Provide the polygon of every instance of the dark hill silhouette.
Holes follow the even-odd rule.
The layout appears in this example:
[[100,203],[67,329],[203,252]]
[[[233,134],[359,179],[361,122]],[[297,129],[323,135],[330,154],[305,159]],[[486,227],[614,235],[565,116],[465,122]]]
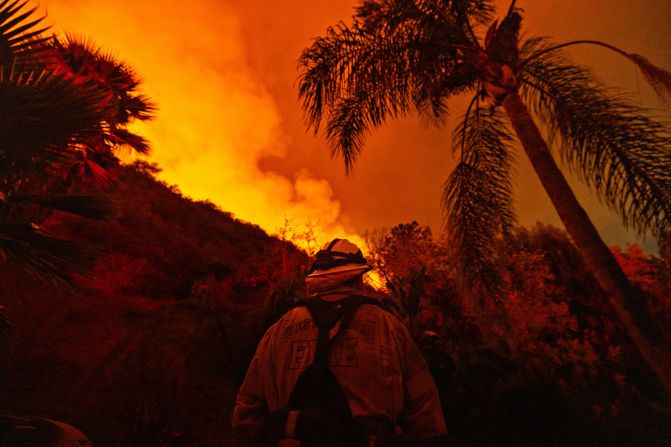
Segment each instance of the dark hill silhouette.
[[235,219],[208,202],[195,202],[153,178],[156,169],[146,164],[124,167],[122,177],[110,192],[121,211],[116,221],[96,222],[55,214],[43,224],[54,234],[96,244],[106,249],[95,265],[92,278],[82,278],[80,291],[58,290],[31,277],[9,265],[0,272],[2,299],[14,328],[11,351],[0,386],[0,414],[37,415],[66,421],[82,429],[99,446],[148,446],[171,445],[178,439],[192,445],[237,445],[228,428],[235,391],[266,320],[267,299],[272,289],[287,287],[287,282],[307,261],[306,256],[292,245],[269,236],[258,227]]

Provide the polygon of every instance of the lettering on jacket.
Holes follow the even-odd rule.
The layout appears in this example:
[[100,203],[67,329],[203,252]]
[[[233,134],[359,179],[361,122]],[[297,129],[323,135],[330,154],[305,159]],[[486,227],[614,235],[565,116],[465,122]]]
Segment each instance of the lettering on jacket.
[[[316,325],[311,318],[306,318],[288,326],[283,330],[282,334],[283,338],[288,338],[296,334],[312,329],[316,330],[318,329]],[[361,332],[363,336],[370,337],[370,335],[360,323],[356,321],[352,321],[349,326],[349,330]]]
[[[334,343],[330,348],[329,357],[329,367],[354,367],[358,366],[358,357],[357,352],[358,342],[358,338],[343,338]],[[301,370],[306,368],[310,363],[316,349],[317,344],[317,340],[296,340],[291,342],[290,353],[290,358],[288,365],[288,370]]]

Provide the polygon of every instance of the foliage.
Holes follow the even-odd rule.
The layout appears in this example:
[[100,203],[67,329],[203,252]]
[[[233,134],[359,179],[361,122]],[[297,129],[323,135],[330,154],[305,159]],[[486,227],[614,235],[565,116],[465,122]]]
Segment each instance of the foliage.
[[307,263],[307,256],[290,243],[269,236],[258,227],[240,221],[208,202],[195,202],[152,177],[159,171],[154,165],[139,163],[121,168],[119,180],[109,189],[112,199],[124,204],[117,220],[92,222],[65,214],[52,214],[43,224],[54,235],[84,243],[96,243],[107,247],[106,253],[97,259],[91,278],[81,278],[79,290],[67,292],[25,279],[25,275],[9,264],[0,269],[3,297],[16,332],[4,382],[0,382],[0,411],[15,414],[45,414],[80,427],[98,445],[138,445],[163,447],[173,445],[238,445],[228,426],[236,388],[244,375],[253,351],[265,328],[284,310],[289,298],[300,294],[301,270]]
[[[671,169],[669,126],[662,121],[650,119],[647,111],[601,85],[588,70],[575,65],[560,52],[562,47],[578,43],[595,43],[616,51],[636,63],[661,94],[669,94],[671,75],[642,57],[599,42],[581,41],[552,46],[546,39],[535,38],[519,43],[522,12],[513,1],[501,22],[493,21],[494,4],[489,1],[448,1],[365,0],[355,10],[351,24],[338,23],[304,50],[300,58],[301,74],[299,90],[307,126],[317,132],[323,127],[333,155],[342,155],[347,173],[351,170],[369,132],[398,116],[415,113],[440,127],[448,117],[447,100],[465,92],[473,98],[453,137],[453,147],[460,161],[444,185],[443,204],[446,211],[446,226],[458,257],[459,278],[474,297],[483,301],[500,298],[502,281],[498,263],[491,246],[515,221],[511,192],[514,141],[509,124],[496,109],[507,95],[523,94],[531,110],[548,129],[553,146],[557,146],[566,164],[594,189],[600,199],[621,215],[624,223],[640,233],[652,232],[659,241],[669,229],[671,183],[668,176]],[[477,37],[483,26],[488,26],[484,40]]]
[[529,61],[524,66],[523,91],[532,109],[548,127],[550,140],[556,141],[563,160],[609,206],[621,215],[625,226],[632,228],[642,235],[651,232],[659,241],[671,227],[671,173],[665,167],[671,164],[669,127],[662,121],[648,118],[643,109],[599,83],[589,70],[575,65],[557,51],[543,52],[549,48],[549,43],[536,37],[525,42],[522,51]]
[[613,248],[619,263],[637,288],[642,292],[642,296],[650,310],[653,317],[667,335],[671,335],[671,315],[668,311],[671,307],[671,270],[660,258],[645,256],[637,245],[631,243],[625,252],[617,246]]
[[371,231],[366,234],[368,261],[374,266],[375,270],[385,281],[385,288],[389,295],[389,301],[396,311],[407,318],[410,328],[414,330],[414,321],[420,310],[420,300],[425,291],[427,277],[435,277],[444,273],[447,254],[440,246],[434,242],[430,228],[421,226],[414,221],[408,224],[401,224],[389,230],[381,230]]
[[62,285],[74,285],[72,274],[84,274],[90,269],[95,247],[79,245],[70,241],[56,239],[40,226],[53,209],[99,219],[111,218],[116,212],[115,205],[100,195],[82,194],[73,189],[72,172],[81,170],[82,162],[98,175],[109,180],[109,172],[85,154],[94,151],[103,158],[116,160],[111,150],[123,144],[129,144],[142,153],[147,151],[147,144],[142,138],[127,131],[126,126],[133,119],[148,119],[153,109],[145,98],[135,93],[138,83],[127,68],[101,55],[99,51],[68,41],[65,45],[54,38],[43,37],[42,17],[36,17],[37,8],[27,9],[27,1],[2,1],[0,8],[0,261],[14,260],[36,275]]
[[[412,269],[425,264],[425,252],[444,254],[432,257],[434,263],[426,277],[419,313],[414,319],[408,312],[401,314],[414,331],[431,367],[442,395],[448,427],[453,435],[468,445],[598,445],[602,443],[620,446],[641,445],[627,439],[645,439],[646,445],[665,445],[671,421],[664,407],[668,402],[650,372],[642,367],[638,354],[609,308],[594,296],[603,293],[583,264],[576,248],[563,231],[552,227],[538,226],[532,229],[514,228],[496,244],[495,250],[503,272],[503,300],[497,305],[489,302],[484,308],[474,307],[457,283],[458,272],[444,240],[423,239],[426,244],[423,251],[405,250],[403,263],[395,263],[395,252],[376,251],[375,255],[388,274],[407,278]],[[655,318],[669,330],[668,271],[659,259],[644,254],[634,245],[625,252],[614,250],[631,280],[645,290]],[[396,231],[381,232],[386,247],[408,245],[401,228],[421,230],[417,223],[396,226]]]
[[[75,217],[57,216],[45,223],[52,232],[61,236],[99,244],[107,248],[107,254],[97,263],[92,278],[84,283],[110,296],[118,293],[162,299],[185,299],[195,293],[197,284],[218,284],[232,281],[239,290],[263,288],[284,274],[291,274],[305,262],[295,259],[296,249],[291,244],[268,238],[260,228],[237,221],[229,214],[221,211],[210,202],[194,202],[183,197],[177,189],[157,182],[152,175],[158,171],[155,166],[139,162],[121,169],[121,178],[108,190],[113,201],[123,204],[116,221],[89,222]],[[287,246],[287,263],[285,272],[276,267],[281,258],[279,249]]]
[[89,85],[100,93],[101,99],[99,105],[103,113],[103,119],[99,122],[95,133],[78,142],[76,157],[71,166],[66,181],[81,186],[96,184],[108,185],[118,175],[119,161],[115,153],[118,149],[129,148],[140,154],[147,155],[151,152],[149,142],[141,136],[129,131],[127,126],[136,120],[148,120],[153,118],[156,107],[148,98],[139,92],[140,81],[137,74],[128,66],[89,42],[68,35],[63,39],[54,38],[53,43],[41,53],[41,58],[51,70],[76,85]]
[[481,306],[487,298],[496,301],[501,295],[501,278],[496,267],[498,263],[492,236],[505,234],[515,222],[511,177],[512,165],[514,158],[509,148],[513,140],[500,113],[485,113],[477,107],[467,115],[459,128],[455,129],[454,149],[461,151],[461,159],[445,184],[443,202],[449,224],[450,238],[458,255],[459,276],[473,295],[479,297]]

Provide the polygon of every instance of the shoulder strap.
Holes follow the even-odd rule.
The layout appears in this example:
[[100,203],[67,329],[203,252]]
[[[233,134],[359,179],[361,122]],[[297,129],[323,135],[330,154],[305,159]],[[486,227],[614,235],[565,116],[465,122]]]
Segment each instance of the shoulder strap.
[[[309,300],[306,305],[312,316],[315,323],[319,330],[317,346],[313,363],[316,365],[323,365],[328,363],[328,348],[349,325],[358,309],[363,304],[372,304],[379,305],[379,301],[363,296],[354,295],[339,301],[331,302],[317,298]],[[329,341],[330,330],[336,325],[340,320],[340,327],[334,337]]]

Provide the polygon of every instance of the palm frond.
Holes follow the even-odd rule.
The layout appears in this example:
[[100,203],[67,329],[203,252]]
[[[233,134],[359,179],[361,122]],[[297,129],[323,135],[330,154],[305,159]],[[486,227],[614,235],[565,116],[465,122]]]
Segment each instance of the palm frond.
[[20,203],[35,204],[52,209],[63,211],[73,214],[94,219],[105,220],[111,219],[117,216],[119,212],[119,208],[109,197],[104,195],[82,194],[42,194],[38,195],[26,195],[8,196],[4,199],[10,203],[22,204]]
[[332,157],[338,154],[342,155],[347,175],[349,175],[360,152],[363,144],[365,134],[374,126],[384,121],[387,111],[384,102],[370,108],[365,103],[370,97],[362,95],[358,97],[344,98],[330,108],[330,115],[326,132],[327,138],[330,144]]
[[148,96],[134,93],[126,93],[120,99],[120,103],[119,107],[127,116],[122,119],[122,123],[128,123],[131,118],[143,121],[154,119],[158,107]]
[[111,128],[105,136],[105,139],[114,146],[127,146],[136,152],[143,155],[150,155],[151,149],[149,141],[143,137],[127,130],[124,128]]
[[[450,12],[450,8],[431,8],[428,2],[368,0],[357,8],[351,27],[342,23],[328,29],[325,36],[318,39],[303,52],[299,62],[302,72],[299,87],[307,126],[318,133],[324,117],[327,122],[327,132],[332,143],[355,142],[354,147],[332,147],[332,151],[353,154],[360,148],[365,132],[355,132],[356,138],[332,138],[338,129],[363,128],[362,124],[366,124],[366,131],[388,119],[402,115],[414,110],[438,124],[447,114],[446,97],[471,87],[475,81],[475,68],[467,65],[458,55],[458,47],[471,44],[462,26]],[[365,108],[359,111],[352,110],[355,106]]]
[[337,28],[329,28],[326,37],[318,39],[309,49],[305,50],[301,58],[304,73],[300,81],[299,94],[303,101],[308,126],[318,131],[325,112],[344,99],[365,94],[372,90],[379,95],[380,101],[389,102],[389,110],[408,111],[410,98],[408,80],[406,75],[399,76],[401,62],[397,58],[407,56],[407,41],[397,34],[391,38],[381,39],[377,43],[375,34],[371,34],[340,24]]
[[454,15],[459,18],[463,17],[468,20],[473,22],[474,26],[486,25],[491,22],[496,9],[493,1],[487,0],[458,0],[454,1],[446,1],[443,3],[449,3],[449,7]]
[[514,158],[510,149],[513,140],[501,115],[497,111],[489,115],[476,106],[453,132],[453,149],[462,151],[461,160],[444,185],[443,204],[446,214],[446,226],[457,260],[458,271],[469,293],[482,300],[492,299],[496,302],[501,293],[502,281],[496,250],[496,237],[507,232],[515,222],[511,176]]
[[655,65],[647,58],[641,55],[633,53],[627,53],[628,58],[637,65],[649,83],[657,93],[658,97],[668,104],[671,104],[671,72]]
[[551,140],[559,144],[561,158],[599,197],[609,207],[619,213],[625,226],[643,236],[649,231],[658,239],[671,228],[671,128],[660,121],[651,119],[648,112],[599,83],[587,69],[574,65],[559,51],[544,51],[549,46],[544,39],[533,39],[525,43],[523,51],[526,61],[522,76],[523,88],[522,92],[530,107],[547,125]]
[[38,7],[26,8],[28,0],[23,1],[19,0],[4,0],[0,2],[0,65],[8,66],[12,66],[18,58],[29,59],[35,55],[35,52],[40,50],[40,45],[48,41],[50,38],[42,38],[41,34],[46,31],[49,27],[39,27],[45,17],[34,18]]
[[[565,47],[583,44],[587,44],[594,45],[606,48],[619,54],[633,62],[642,73],[657,95],[667,105],[671,104],[671,72],[654,64],[647,58],[639,54],[627,52],[610,44],[604,42],[593,40],[577,40],[551,46],[545,43],[534,51],[527,51],[527,56],[522,64],[530,63],[535,59],[544,56],[548,53],[553,53]],[[528,46],[528,50],[532,49],[532,46]]]
[[433,66],[429,61],[424,61],[429,68],[418,74],[418,78],[413,87],[413,104],[415,109],[423,119],[432,124],[439,126],[444,124],[448,114],[448,101],[450,97],[473,89],[477,75],[475,66],[464,63],[445,64],[449,69],[449,73],[440,74],[429,72]]
[[0,79],[0,177],[23,178],[31,172],[42,170],[49,164],[65,162],[73,143],[97,132],[101,121],[100,97],[97,91],[86,86],[76,86],[71,82],[46,70],[36,70],[25,73],[13,73],[10,77]]
[[[48,57],[45,58],[47,65],[57,73],[78,84],[84,83],[97,87],[104,98],[102,104],[106,109],[105,121],[112,130],[127,126],[135,119],[142,120],[152,119],[157,109],[156,105],[147,97],[138,92],[141,82],[137,74],[126,64],[120,61],[113,55],[104,51],[89,39],[67,35],[64,39],[55,39]],[[134,144],[128,145],[144,154],[149,149],[145,141],[139,141],[139,137],[133,139]]]
[[93,261],[100,250],[94,247],[85,246],[74,242],[54,238],[47,235],[35,225],[25,222],[0,220],[0,257],[10,259],[16,262],[32,274],[38,277],[58,284],[72,287],[76,284],[71,274],[86,275],[90,271]]

